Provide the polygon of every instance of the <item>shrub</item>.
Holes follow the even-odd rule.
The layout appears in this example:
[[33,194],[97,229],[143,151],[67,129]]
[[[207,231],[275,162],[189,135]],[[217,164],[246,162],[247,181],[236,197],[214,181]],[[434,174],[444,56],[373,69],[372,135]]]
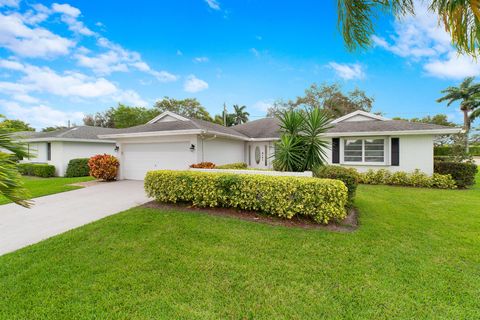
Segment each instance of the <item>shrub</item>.
[[295,216],[304,216],[309,217],[320,223],[327,223],[333,219],[343,219],[346,215],[345,205],[348,199],[348,190],[342,182],[337,180],[299,177],[286,177],[259,175],[246,175],[227,173],[213,173],[189,171],[175,171],[162,170],[148,172],[145,181],[145,188],[147,195],[161,202],[187,202],[199,207],[232,207],[244,210],[254,210],[289,219]]
[[198,168],[209,169],[213,169],[215,168],[215,164],[211,162],[201,162],[199,163],[190,165],[190,168]]
[[101,179],[107,181],[112,181],[116,179],[118,171],[119,163],[118,159],[111,155],[106,154],[102,155],[98,155],[94,156],[89,159],[88,164],[90,171],[90,175],[98,179]]
[[18,164],[18,170],[20,174],[30,176],[34,176],[46,178],[55,176],[55,166],[46,164],[24,163],[20,164]]
[[89,159],[87,158],[80,158],[76,159],[71,159],[68,164],[66,172],[65,177],[80,177],[89,176],[89,174],[90,170],[88,164]]
[[480,156],[480,146],[470,146],[469,149],[469,154],[473,156]]
[[330,165],[328,166],[321,166],[317,168],[313,171],[315,177],[320,178],[325,178],[341,180],[346,186],[348,190],[348,205],[352,206],[359,180],[359,174],[356,169],[343,167],[339,166]]
[[439,161],[434,162],[434,172],[441,174],[449,174],[455,180],[456,184],[459,188],[465,188],[471,186],[475,184],[475,176],[478,170],[476,165],[472,163],[468,162],[457,162]]
[[416,169],[413,173],[399,172],[391,173],[384,169],[376,171],[370,170],[365,173],[360,173],[360,183],[369,184],[381,184],[405,186],[446,189],[455,189],[457,186],[455,181],[450,174],[446,175],[435,173],[431,176],[429,176]]
[[247,169],[247,167],[248,167],[246,163],[241,162],[239,163],[234,163],[217,166],[214,168],[221,169]]
[[[437,156],[449,156],[453,155],[454,151],[452,147],[453,146],[436,146],[438,147],[434,147],[434,155]],[[470,146],[469,149],[469,154],[473,156],[480,156],[480,146]]]

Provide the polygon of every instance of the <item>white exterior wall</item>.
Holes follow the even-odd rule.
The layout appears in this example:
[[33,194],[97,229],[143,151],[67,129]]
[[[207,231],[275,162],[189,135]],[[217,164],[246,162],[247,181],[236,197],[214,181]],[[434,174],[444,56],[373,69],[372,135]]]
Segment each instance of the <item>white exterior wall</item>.
[[[412,172],[417,169],[418,169],[422,172],[430,175],[433,174],[433,145],[434,135],[405,135],[403,136],[375,137],[365,137],[368,138],[386,138],[385,151],[385,164],[368,164],[347,164],[343,162],[343,158],[344,138],[340,138],[340,165],[357,169],[360,172],[365,172],[371,169],[375,170],[380,169],[386,169],[393,172],[401,171]],[[390,144],[392,137],[399,137],[399,166],[390,166],[391,160]],[[327,153],[327,160],[329,164],[332,164],[332,152],[330,148]],[[331,149],[331,138],[328,140]],[[355,137],[344,137],[347,138],[357,138]]]
[[227,139],[223,138],[206,138],[202,139],[199,135],[197,144],[199,149],[198,155],[197,162],[201,162],[206,161],[215,163],[217,165],[221,165],[233,163],[244,162],[244,150],[245,142],[240,140]]
[[31,154],[35,154],[35,156],[20,162],[27,163],[46,163],[55,166],[56,170],[55,174],[58,176],[64,176],[69,162],[71,159],[82,158],[88,158],[94,155],[107,153],[108,154],[116,155],[114,150],[115,146],[115,142],[109,143],[77,142],[53,141],[51,143],[51,160],[47,160],[47,142],[34,142],[28,143],[30,152]]
[[[119,150],[118,156],[120,161],[119,174],[119,179],[127,179],[125,166],[135,166],[139,170],[147,171],[154,170],[158,170],[164,168],[174,168],[187,170],[190,164],[196,163],[200,152],[196,135],[180,135],[176,136],[143,137],[133,138],[120,138],[116,140]],[[159,144],[175,144],[184,146],[185,152],[180,153],[176,152],[176,154],[180,154],[181,159],[176,158],[179,156],[172,156],[167,149],[165,155],[162,154],[163,149],[157,152],[156,147]],[[139,158],[133,163],[126,163],[126,158]],[[191,144],[195,145],[195,150],[190,150]],[[134,151],[137,155],[128,154]],[[144,152],[144,156],[140,155]],[[139,179],[139,176],[134,178]]]

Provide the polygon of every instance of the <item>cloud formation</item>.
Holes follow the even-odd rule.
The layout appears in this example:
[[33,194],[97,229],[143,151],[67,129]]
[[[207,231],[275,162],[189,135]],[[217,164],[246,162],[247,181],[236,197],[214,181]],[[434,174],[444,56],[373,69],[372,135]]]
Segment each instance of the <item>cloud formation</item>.
[[365,78],[365,74],[361,65],[357,63],[353,64],[343,64],[334,62],[330,62],[329,67],[333,69],[335,71],[336,75],[345,80],[350,80],[361,79]]
[[192,74],[187,77],[184,83],[184,89],[186,92],[193,93],[199,92],[208,89],[209,86],[207,82],[203,80],[199,79],[194,75]]

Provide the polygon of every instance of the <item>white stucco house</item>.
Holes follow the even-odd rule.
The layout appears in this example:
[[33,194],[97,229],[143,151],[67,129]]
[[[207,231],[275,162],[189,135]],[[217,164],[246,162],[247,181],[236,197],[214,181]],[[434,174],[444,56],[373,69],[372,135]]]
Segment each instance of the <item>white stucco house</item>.
[[[171,169],[178,170],[187,169],[191,164],[209,160],[218,165],[237,162],[246,162],[251,168],[271,169],[275,143],[280,137],[278,121],[274,118],[266,118],[231,127],[227,127],[201,120],[188,118],[166,111],[144,125],[98,134],[99,141],[114,141],[119,149],[117,156],[120,158],[120,179],[142,180],[147,171],[159,169]],[[373,114],[361,111],[357,111],[332,121],[333,127],[323,136],[329,142],[328,163],[356,168],[360,171],[383,168],[393,171],[405,171],[410,172],[418,169],[428,174],[433,174],[433,142],[435,136],[458,133],[461,129],[430,124],[416,123],[398,120],[392,120]]]
[[84,126],[67,128],[49,132],[22,132],[17,134],[19,139],[27,144],[29,157],[20,161],[26,163],[47,163],[55,166],[57,176],[64,176],[68,164],[71,159],[80,158],[88,158],[97,154],[116,154],[115,147],[115,141],[109,140],[103,140],[98,137],[99,134],[113,133],[117,129]]

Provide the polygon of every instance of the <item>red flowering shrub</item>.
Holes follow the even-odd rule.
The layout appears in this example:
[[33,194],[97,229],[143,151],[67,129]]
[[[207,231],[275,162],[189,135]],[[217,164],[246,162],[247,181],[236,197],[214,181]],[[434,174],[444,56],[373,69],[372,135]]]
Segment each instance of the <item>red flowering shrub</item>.
[[194,164],[190,165],[190,168],[198,168],[209,169],[213,169],[215,168],[215,164],[211,162],[200,162],[202,163]]
[[107,181],[112,181],[116,179],[118,171],[119,166],[119,162],[117,158],[111,155],[105,154],[101,155],[95,155],[89,159],[88,164],[90,171],[90,176]]

